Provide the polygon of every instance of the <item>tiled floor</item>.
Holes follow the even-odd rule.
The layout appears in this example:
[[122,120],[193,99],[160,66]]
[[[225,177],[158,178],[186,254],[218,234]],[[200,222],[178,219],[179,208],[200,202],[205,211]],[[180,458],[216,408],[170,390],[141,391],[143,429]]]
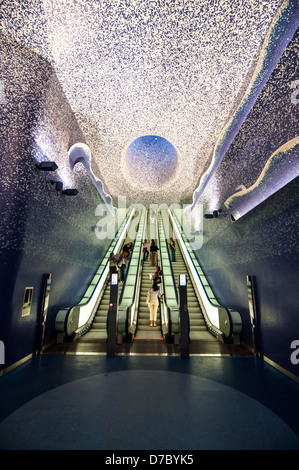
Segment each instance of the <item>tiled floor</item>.
[[260,359],[252,357],[211,357],[193,356],[188,359],[182,359],[178,356],[118,356],[110,360],[104,355],[44,354],[26,363],[0,378],[0,449],[69,449],[135,450],[260,449],[299,449],[299,411],[298,407],[299,385]]

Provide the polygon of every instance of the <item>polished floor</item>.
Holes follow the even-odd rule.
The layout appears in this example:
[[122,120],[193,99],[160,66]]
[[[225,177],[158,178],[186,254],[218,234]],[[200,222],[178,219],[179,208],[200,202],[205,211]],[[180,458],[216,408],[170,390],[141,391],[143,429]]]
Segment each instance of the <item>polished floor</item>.
[[188,359],[182,359],[178,356],[122,355],[112,358],[97,354],[92,355],[56,354],[37,356],[0,378],[0,449],[4,450],[40,450],[166,450],[299,450],[299,384],[258,358],[246,356],[192,356]]

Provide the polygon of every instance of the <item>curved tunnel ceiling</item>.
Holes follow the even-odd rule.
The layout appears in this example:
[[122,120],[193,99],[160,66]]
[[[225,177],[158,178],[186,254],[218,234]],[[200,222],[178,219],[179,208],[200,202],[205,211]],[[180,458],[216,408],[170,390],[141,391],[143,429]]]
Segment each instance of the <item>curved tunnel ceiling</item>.
[[[212,153],[219,137],[241,102],[256,67],[264,40],[278,9],[283,3],[279,0],[222,0],[208,2],[204,0],[147,1],[143,0],[69,0],[19,1],[7,0],[1,12],[2,28],[18,41],[47,59],[54,68],[62,88],[79,124],[91,153],[91,171],[103,184],[104,192],[115,198],[120,194],[127,197],[128,202],[176,202],[191,200],[202,176],[211,163]],[[139,180],[137,185],[132,174],[137,159],[128,159],[128,149],[133,142],[146,136],[157,136],[168,141],[175,150],[166,167],[153,164],[157,154],[147,162],[151,170],[146,185]],[[68,161],[67,150],[64,161]]]

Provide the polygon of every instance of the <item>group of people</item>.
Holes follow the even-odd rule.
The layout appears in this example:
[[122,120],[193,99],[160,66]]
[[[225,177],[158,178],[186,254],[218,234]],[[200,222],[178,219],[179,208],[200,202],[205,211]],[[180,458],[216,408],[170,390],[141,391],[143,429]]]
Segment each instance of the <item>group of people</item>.
[[147,293],[147,297],[146,301],[149,309],[150,315],[150,324],[151,328],[156,326],[157,318],[157,312],[159,301],[160,300],[157,300],[162,298],[164,294],[162,294],[160,290],[159,285],[162,281],[162,271],[159,266],[156,266],[156,270],[154,274],[153,274],[151,278],[152,280],[152,286]]
[[[148,250],[149,243],[148,239],[143,242],[143,261],[147,260],[150,255],[151,266],[155,266],[156,270],[152,278],[153,283],[151,289],[147,293],[147,300],[146,300],[150,313],[150,326],[155,328],[157,320],[157,312],[159,301],[163,296],[160,290],[159,285],[161,281],[162,272],[157,264],[157,253],[159,248],[157,246],[155,240],[151,239],[150,250]],[[175,241],[170,237],[169,246],[170,250],[172,259],[172,263],[176,261],[175,250],[176,250]]]
[[151,266],[157,266],[157,253],[159,248],[158,248],[154,239],[151,240],[151,244],[149,244],[149,240],[145,239],[142,245],[143,245],[143,250],[142,248],[143,254],[143,261],[147,261],[147,260],[150,256]]
[[[142,245],[143,245],[143,261],[147,261],[148,257],[150,257],[151,262],[151,266],[157,266],[157,254],[159,249],[154,239],[151,240],[151,243],[149,247],[149,240],[145,239]],[[176,255],[175,257],[176,248],[174,239],[171,236],[169,243],[170,253],[171,251],[172,262],[176,262]]]
[[124,282],[125,275],[127,262],[131,254],[133,246],[133,242],[129,242],[123,246],[121,252],[116,254],[115,255],[112,251],[107,261],[107,264],[109,264],[110,271],[110,275],[109,282],[111,279],[111,277],[113,273],[117,273],[119,270],[119,280],[120,282]]
[[[157,258],[158,248],[154,239],[151,240],[151,244],[149,246],[149,240],[145,239],[143,243],[143,261],[147,261],[150,256],[151,266],[156,267],[155,273],[152,276],[152,285],[150,289],[147,293],[147,301],[146,299],[150,314],[150,326],[155,328],[157,320],[157,312],[159,300],[165,295],[161,293],[159,285],[162,281],[162,272],[159,266],[157,266]],[[123,282],[125,277],[126,267],[127,262],[131,254],[133,246],[132,241],[123,246],[121,252],[116,254],[112,251],[107,261],[107,265],[109,262],[110,272],[110,280],[113,273],[120,272],[119,281]],[[173,238],[170,238],[169,246],[172,258],[172,261],[176,261],[175,254],[176,247]]]

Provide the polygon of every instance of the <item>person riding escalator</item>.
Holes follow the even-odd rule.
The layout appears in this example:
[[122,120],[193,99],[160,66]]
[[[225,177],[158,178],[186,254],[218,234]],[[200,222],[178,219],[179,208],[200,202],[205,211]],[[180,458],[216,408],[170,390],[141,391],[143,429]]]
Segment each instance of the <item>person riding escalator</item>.
[[147,299],[146,301],[149,309],[150,315],[150,327],[156,327],[157,315],[158,306],[159,302],[158,298],[160,299],[162,298],[164,294],[162,294],[157,284],[154,283],[152,287],[150,289],[147,294]]
[[154,285],[152,286],[161,284],[162,280],[162,275],[163,273],[159,266],[157,266],[155,272],[152,277],[153,284]]
[[150,252],[151,266],[157,266],[157,253],[159,249],[156,244],[156,243],[154,239],[152,239],[150,247]]

